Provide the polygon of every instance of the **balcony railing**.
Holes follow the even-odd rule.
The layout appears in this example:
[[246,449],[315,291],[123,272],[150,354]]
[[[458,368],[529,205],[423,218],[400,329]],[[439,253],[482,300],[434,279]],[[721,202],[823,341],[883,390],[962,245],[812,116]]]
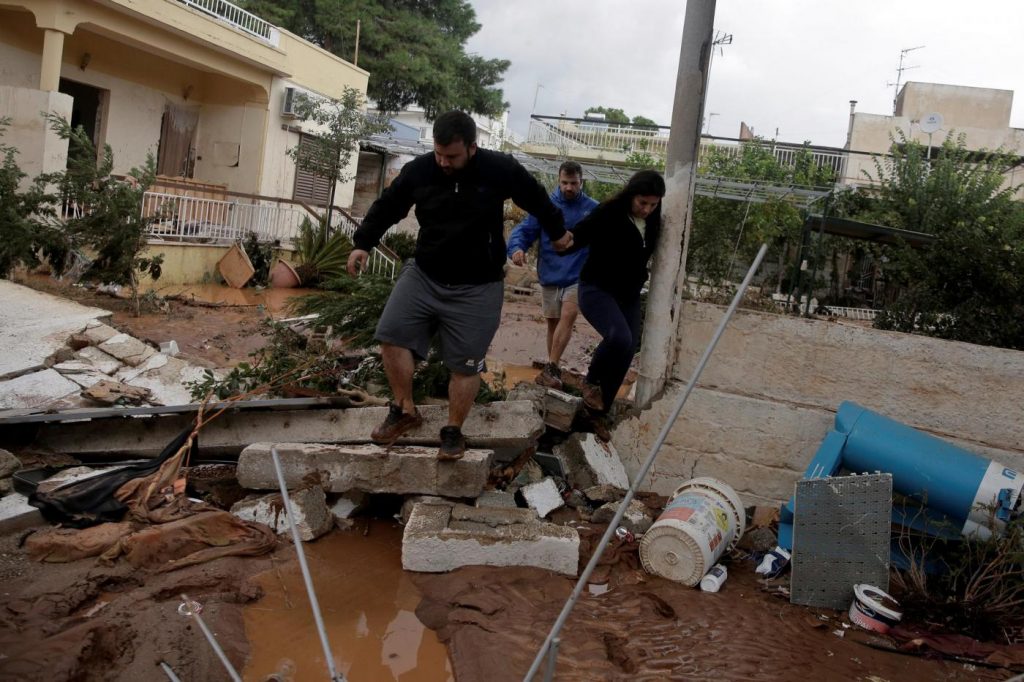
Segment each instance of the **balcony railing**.
[[242,31],[258,38],[275,47],[279,46],[280,34],[278,29],[268,22],[226,0],[178,0],[184,4],[199,10]]

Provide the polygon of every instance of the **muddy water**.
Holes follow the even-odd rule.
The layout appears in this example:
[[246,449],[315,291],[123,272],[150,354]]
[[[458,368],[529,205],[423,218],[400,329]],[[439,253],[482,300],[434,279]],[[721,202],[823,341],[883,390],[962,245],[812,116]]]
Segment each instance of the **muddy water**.
[[173,285],[159,289],[160,295],[178,297],[184,300],[216,305],[241,306],[257,306],[261,305],[277,318],[287,311],[287,306],[292,298],[312,293],[316,290],[296,288],[289,289],[273,288],[256,289],[252,288],[238,289],[219,284],[191,284],[189,285]]
[[[444,645],[413,614],[421,596],[400,564],[401,528],[394,523],[373,520],[365,537],[362,520],[354,531],[337,531],[304,546],[338,670],[350,681],[448,682],[454,679]],[[245,628],[251,651],[244,673],[245,681],[260,682],[277,672],[282,680],[320,680],[328,678],[323,654],[297,561],[291,560],[256,578],[266,593],[258,602],[244,609]]]

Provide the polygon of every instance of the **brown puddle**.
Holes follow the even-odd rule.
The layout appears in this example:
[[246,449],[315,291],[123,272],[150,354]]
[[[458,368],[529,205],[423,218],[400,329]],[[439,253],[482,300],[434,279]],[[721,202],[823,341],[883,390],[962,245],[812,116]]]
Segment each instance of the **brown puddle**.
[[262,305],[272,314],[276,316],[287,312],[287,307],[292,298],[316,292],[318,290],[299,288],[246,288],[238,289],[219,284],[192,284],[188,285],[173,285],[160,289],[159,293],[164,296],[173,296],[183,300],[216,305],[241,306],[253,306]]
[[[370,520],[369,533],[363,536],[363,521],[352,531],[335,531],[304,548],[338,671],[353,681],[450,682],[454,680],[446,649],[434,632],[421,624],[414,612],[421,596],[401,566],[401,528],[392,522]],[[327,668],[297,560],[291,560],[255,578],[266,593],[260,600],[244,609],[245,630],[251,653],[243,674],[246,681],[261,682],[276,672],[282,680],[327,680]]]

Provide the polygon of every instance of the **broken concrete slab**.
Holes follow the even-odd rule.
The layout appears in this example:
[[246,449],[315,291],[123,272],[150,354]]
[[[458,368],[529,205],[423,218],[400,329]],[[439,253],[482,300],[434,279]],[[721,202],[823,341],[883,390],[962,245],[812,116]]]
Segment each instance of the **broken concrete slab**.
[[402,565],[405,570],[424,572],[444,572],[468,565],[509,566],[533,566],[573,576],[577,573],[579,558],[579,535],[573,528],[538,521],[531,511],[522,509],[475,508],[464,505],[453,506],[416,504],[404,531],[402,547]]
[[89,346],[79,350],[76,354],[77,358],[92,365],[93,369],[104,374],[110,375],[117,371],[121,366],[121,362],[112,356],[93,346]]
[[439,505],[451,507],[459,502],[432,495],[417,495],[405,498],[399,516],[403,525],[408,522],[414,508],[418,503]]
[[150,391],[146,388],[130,386],[120,382],[103,379],[83,391],[81,396],[98,403],[108,405],[136,405],[144,403],[149,399]]
[[[492,453],[488,450],[469,449],[461,459],[454,461],[438,461],[436,447],[393,446],[389,449],[373,445],[341,445],[278,443],[277,448],[287,486],[298,486],[311,475],[319,476],[322,485],[331,492],[344,492],[355,490],[371,493],[424,494],[461,498],[476,498],[482,491],[487,481]],[[247,447],[239,457],[237,476],[241,486],[252,489],[275,489],[278,485],[270,452],[272,443],[256,443]]]
[[47,358],[64,346],[69,336],[82,330],[89,321],[110,316],[110,312],[102,309],[84,306],[74,302],[34,290],[0,278],[0,347],[5,350],[0,356],[0,381],[43,369]]
[[157,353],[145,363],[145,370],[125,382],[132,386],[143,387],[151,390],[150,402],[162,405],[178,405],[192,403],[191,395],[185,383],[200,380],[205,370],[201,367],[192,365],[182,360]]
[[[637,500],[631,500],[624,515],[620,521],[620,525],[626,528],[635,535],[641,535],[649,529],[655,520],[646,506]],[[622,505],[620,501],[606,503],[595,511],[591,518],[592,523],[609,523]]]
[[124,363],[134,367],[140,365],[154,355],[158,351],[143,342],[125,333],[120,333],[99,344],[99,349]]
[[[205,427],[202,433],[204,453],[236,456],[249,444],[285,439],[310,443],[367,443],[372,430],[385,418],[387,408],[351,408],[347,409],[314,409],[226,413]],[[123,420],[114,431],[103,421],[40,425],[35,444],[74,456],[156,456],[179,433],[193,421],[193,414]],[[492,449],[508,446],[522,448],[530,445],[543,430],[543,423],[528,401],[514,401],[473,407],[462,430],[471,448]],[[437,444],[439,429],[447,423],[447,406],[419,406],[426,425],[405,435],[399,444]]]
[[582,403],[582,399],[563,392],[548,388],[532,383],[523,382],[514,387],[509,393],[508,399],[518,401],[530,401],[536,411],[547,425],[559,430],[567,432],[571,430],[571,425]]
[[547,477],[538,482],[523,486],[521,492],[529,507],[534,510],[539,517],[543,518],[555,510],[565,505],[554,479]]
[[494,508],[517,508],[514,494],[506,491],[490,490],[485,490],[474,502],[475,506],[479,508],[493,507]]
[[564,455],[570,466],[570,482],[574,488],[583,489],[599,485],[610,485],[625,489],[629,489],[629,481],[624,467],[613,445],[601,441],[593,434],[574,434],[562,444],[554,449],[555,453]]
[[40,510],[28,504],[27,497],[18,493],[10,493],[0,498],[0,534],[16,532],[45,522]]
[[97,320],[92,320],[87,323],[85,328],[79,335],[88,340],[93,346],[97,346],[119,334],[118,330]]
[[88,389],[94,386],[101,381],[110,379],[109,375],[96,371],[81,372],[63,373],[61,375],[72,381],[82,388]]
[[[322,536],[334,527],[334,518],[327,507],[325,493],[319,486],[313,486],[288,493],[294,514],[293,518],[301,540],[307,542]],[[246,521],[251,521],[265,524],[281,535],[290,535],[291,529],[280,493],[242,500],[231,507],[231,513]]]
[[41,371],[25,374],[9,380],[0,382],[0,409],[32,407],[41,407],[59,399],[79,391],[79,385],[67,379],[54,369],[46,369]]

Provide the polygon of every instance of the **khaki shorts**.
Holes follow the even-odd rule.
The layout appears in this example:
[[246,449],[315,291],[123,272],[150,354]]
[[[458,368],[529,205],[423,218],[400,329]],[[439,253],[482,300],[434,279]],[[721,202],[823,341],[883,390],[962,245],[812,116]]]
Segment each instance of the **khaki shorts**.
[[561,316],[561,311],[563,302],[577,303],[578,299],[578,284],[574,284],[566,287],[548,286],[542,286],[542,307],[544,318],[559,319]]

